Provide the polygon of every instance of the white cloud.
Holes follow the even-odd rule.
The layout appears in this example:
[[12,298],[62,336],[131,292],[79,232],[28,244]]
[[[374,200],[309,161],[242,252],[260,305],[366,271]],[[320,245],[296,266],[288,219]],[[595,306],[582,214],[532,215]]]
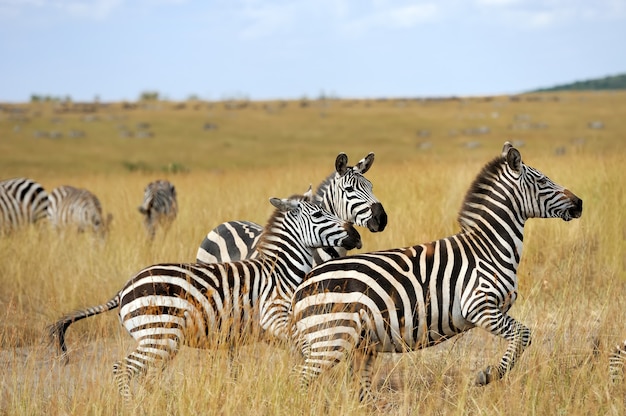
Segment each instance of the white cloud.
[[71,17],[84,18],[89,18],[99,20],[107,18],[115,9],[121,6],[124,0],[59,0],[51,3],[57,8],[65,12]]
[[30,20],[35,16],[45,16],[49,18],[59,14],[73,18],[81,18],[102,19],[106,18],[116,9],[120,7],[125,0],[52,0],[48,1],[42,0],[0,0],[0,17],[26,18]]
[[493,6],[500,7],[504,7],[516,4],[518,4],[523,0],[476,0],[476,4],[480,6],[484,6],[489,7]]
[[262,5],[259,7],[247,7],[242,12],[242,17],[245,22],[245,27],[240,33],[241,38],[252,39],[274,34],[290,27],[295,18],[294,11],[291,7],[285,5],[281,6],[275,5]]
[[542,27],[581,21],[590,21],[609,20],[626,17],[626,0],[595,0],[591,2],[584,0],[474,0],[475,10],[493,21],[500,21],[519,26],[536,27]]
[[375,29],[384,28],[388,29],[409,28],[421,23],[434,20],[439,16],[439,9],[437,5],[433,3],[426,3],[424,4],[412,5],[399,7],[375,10],[363,17],[356,18],[343,22],[342,27],[349,33],[357,35]]

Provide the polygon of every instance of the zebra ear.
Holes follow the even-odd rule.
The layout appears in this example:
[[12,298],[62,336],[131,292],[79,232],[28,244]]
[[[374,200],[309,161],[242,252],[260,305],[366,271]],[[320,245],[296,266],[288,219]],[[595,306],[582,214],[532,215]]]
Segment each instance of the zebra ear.
[[340,153],[337,157],[336,159],[335,166],[336,171],[342,176],[346,173],[348,166],[347,167],[348,160],[348,156],[344,153]]
[[374,162],[374,160],[375,156],[373,152],[370,152],[366,157],[359,161],[359,162],[354,168],[354,170],[362,174],[365,174],[371,167]]
[[513,171],[518,172],[521,170],[522,160],[520,152],[515,148],[514,148],[510,142],[505,142],[503,149],[503,155],[506,161],[506,162]]
[[283,212],[285,212],[290,211],[299,207],[299,201],[290,199],[270,198],[270,203],[279,210]]
[[302,195],[304,196],[306,201],[311,202],[313,202],[313,197],[312,186],[310,183],[308,190]]

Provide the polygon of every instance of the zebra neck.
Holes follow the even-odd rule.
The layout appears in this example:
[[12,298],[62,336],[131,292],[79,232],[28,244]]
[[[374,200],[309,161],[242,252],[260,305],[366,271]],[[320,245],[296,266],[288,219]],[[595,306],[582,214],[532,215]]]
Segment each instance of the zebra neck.
[[313,249],[306,248],[293,241],[287,241],[283,238],[275,240],[266,237],[257,247],[259,255],[256,259],[261,265],[269,281],[273,281],[277,285],[282,286],[284,283],[294,287],[301,283],[305,274],[311,270],[314,259]]
[[469,235],[488,251],[486,254],[494,258],[509,259],[511,264],[518,265],[521,257],[524,226],[526,219],[520,206],[523,202],[523,195],[519,194],[518,186],[509,179],[504,173],[504,167],[502,158],[496,158],[486,165],[474,181],[465,197],[458,219],[463,233]]
[[482,209],[481,211],[473,210],[462,211],[459,216],[459,220],[462,230],[461,234],[467,235],[478,243],[486,255],[495,259],[506,259],[508,263],[517,268],[521,259],[523,244],[524,221],[517,218],[511,213],[507,213],[503,211],[496,215],[497,211],[491,211]]

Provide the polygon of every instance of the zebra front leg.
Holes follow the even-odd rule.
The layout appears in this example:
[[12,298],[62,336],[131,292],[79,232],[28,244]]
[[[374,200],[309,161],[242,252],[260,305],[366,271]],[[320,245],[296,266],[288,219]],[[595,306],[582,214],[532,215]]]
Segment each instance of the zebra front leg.
[[[530,345],[531,341],[531,332],[527,327],[509,316],[503,314],[497,309],[497,313],[493,315],[488,319],[477,322],[476,325],[481,327],[496,335],[503,337],[509,341],[506,351],[497,367],[488,366],[485,370],[479,371],[476,378],[476,385],[485,385],[491,382],[502,378],[507,372],[513,368],[516,362],[526,347]],[[485,315],[490,315],[488,311]]]

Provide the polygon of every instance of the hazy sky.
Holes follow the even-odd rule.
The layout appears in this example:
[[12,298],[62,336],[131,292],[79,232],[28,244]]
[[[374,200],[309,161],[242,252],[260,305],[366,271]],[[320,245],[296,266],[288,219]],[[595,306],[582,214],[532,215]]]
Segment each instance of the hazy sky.
[[33,94],[69,97],[76,101],[98,98],[102,101],[136,100],[143,91],[158,91],[162,97],[180,101],[194,95],[204,99],[245,98],[258,99],[318,97],[322,94],[344,98],[448,96],[516,93],[540,87],[626,72],[626,0],[291,0],[0,0],[0,101],[28,101]]

